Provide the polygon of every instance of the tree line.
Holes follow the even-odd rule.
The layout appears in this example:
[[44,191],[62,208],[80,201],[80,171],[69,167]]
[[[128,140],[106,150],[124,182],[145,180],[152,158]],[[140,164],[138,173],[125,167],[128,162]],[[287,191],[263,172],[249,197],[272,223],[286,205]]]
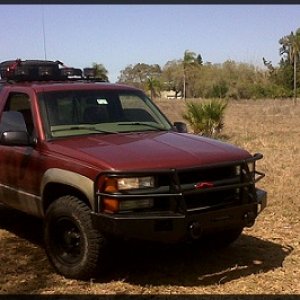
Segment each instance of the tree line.
[[[125,83],[143,89],[153,98],[161,96],[162,91],[173,91],[175,97],[188,98],[221,98],[245,99],[268,98],[282,98],[293,97],[295,100],[299,93],[300,69],[299,63],[300,55],[300,28],[293,32],[279,39],[279,55],[281,58],[278,66],[274,66],[272,62],[263,57],[264,68],[260,68],[252,64],[228,60],[222,63],[204,62],[201,54],[188,50],[183,53],[183,57],[179,59],[170,60],[163,66],[155,64],[138,63],[134,65],[128,65],[125,69],[121,70],[118,79],[118,83]],[[107,70],[101,65],[102,71],[106,71],[105,75],[107,76]]]

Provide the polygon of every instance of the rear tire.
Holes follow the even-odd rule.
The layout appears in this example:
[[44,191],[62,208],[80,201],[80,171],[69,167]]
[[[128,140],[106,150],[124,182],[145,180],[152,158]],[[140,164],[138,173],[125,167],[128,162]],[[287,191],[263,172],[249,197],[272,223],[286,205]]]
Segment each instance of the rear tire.
[[50,261],[58,273],[68,278],[81,279],[89,279],[104,267],[103,258],[106,247],[106,240],[98,231],[93,228],[90,213],[90,208],[84,203],[76,197],[72,196],[63,196],[52,203],[47,210],[46,213],[44,228],[44,237],[46,253]]

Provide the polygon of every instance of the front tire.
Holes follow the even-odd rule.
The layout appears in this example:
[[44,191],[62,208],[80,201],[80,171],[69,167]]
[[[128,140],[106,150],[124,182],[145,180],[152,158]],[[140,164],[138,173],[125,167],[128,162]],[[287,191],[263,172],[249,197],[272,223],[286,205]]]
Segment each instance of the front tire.
[[90,213],[90,208],[76,197],[72,196],[63,196],[52,203],[49,207],[46,212],[44,230],[44,237],[46,253],[50,261],[58,273],[68,278],[81,279],[88,279],[90,278],[103,268],[103,258],[106,247],[106,240],[98,231],[93,228]]

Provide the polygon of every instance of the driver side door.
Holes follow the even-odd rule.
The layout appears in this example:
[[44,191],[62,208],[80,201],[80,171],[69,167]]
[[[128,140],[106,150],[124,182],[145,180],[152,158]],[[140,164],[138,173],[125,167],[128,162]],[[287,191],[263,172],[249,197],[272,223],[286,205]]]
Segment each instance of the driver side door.
[[[8,206],[15,208],[34,215],[38,214],[40,201],[38,172],[39,166],[39,153],[32,144],[17,146],[19,145],[8,145],[0,144],[0,201]],[[13,111],[21,113],[25,122],[24,123],[23,129],[12,121],[10,125],[4,124],[4,114],[2,114],[0,121],[0,135],[4,131],[27,131],[30,137],[34,139],[35,131],[31,106],[30,96],[26,93],[14,92],[8,95],[3,112],[6,112]]]

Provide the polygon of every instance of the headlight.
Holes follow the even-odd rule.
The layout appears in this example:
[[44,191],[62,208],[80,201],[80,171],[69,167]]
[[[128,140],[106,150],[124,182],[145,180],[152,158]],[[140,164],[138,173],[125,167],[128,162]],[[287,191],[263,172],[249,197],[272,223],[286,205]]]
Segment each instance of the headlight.
[[151,188],[154,187],[155,183],[154,177],[150,176],[146,176],[148,177],[106,177],[103,182],[103,184],[101,188],[101,190],[107,193],[116,193],[120,191],[139,189]]
[[138,189],[149,188],[154,187],[154,177],[149,176],[147,177],[142,177],[122,178],[117,178],[116,177],[118,190],[125,190]]
[[[153,188],[155,185],[155,180],[153,176],[129,177],[122,177],[108,176],[102,178],[99,183],[99,188],[102,193],[104,193],[101,200],[101,211],[108,213],[115,213],[125,211],[130,211],[135,210],[152,208],[154,204],[154,200],[151,198],[125,199],[121,199],[117,196],[123,192],[125,195],[125,191]],[[111,197],[110,195],[116,195]]]

